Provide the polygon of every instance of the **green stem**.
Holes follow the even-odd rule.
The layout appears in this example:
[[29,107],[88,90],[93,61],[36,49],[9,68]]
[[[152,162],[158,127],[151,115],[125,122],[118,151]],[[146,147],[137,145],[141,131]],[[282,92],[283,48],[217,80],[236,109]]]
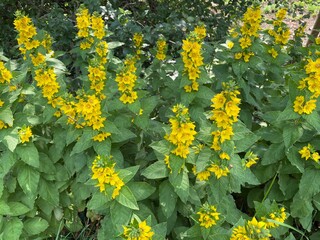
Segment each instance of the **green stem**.
[[274,183],[277,176],[278,176],[278,171],[273,178],[271,183],[267,190],[266,194],[265,194],[263,199],[262,201],[263,203],[269,194]]

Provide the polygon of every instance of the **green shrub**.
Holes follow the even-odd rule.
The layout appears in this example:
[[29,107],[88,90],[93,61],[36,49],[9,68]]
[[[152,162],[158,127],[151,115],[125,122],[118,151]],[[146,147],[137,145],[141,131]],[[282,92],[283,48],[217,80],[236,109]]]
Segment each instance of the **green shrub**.
[[[157,28],[140,32],[122,19],[127,17],[125,10],[117,17],[112,36],[100,15],[81,5],[76,12],[73,46],[68,53],[54,50],[56,46],[68,46],[70,36],[60,36],[62,43],[55,43],[49,32],[36,27],[30,18],[20,12],[16,13],[14,24],[21,57],[11,60],[1,53],[0,72],[0,160],[0,236],[4,239],[41,239],[71,234],[89,238],[91,228],[98,239],[239,239],[246,237],[253,239],[316,239],[319,203],[319,112],[319,39],[314,39],[314,44],[307,47],[302,46],[303,29],[299,28],[290,39],[290,30],[284,22],[287,12],[285,8],[279,10],[267,29],[259,29],[263,19],[259,7],[249,7],[243,17],[241,24],[229,30],[226,43],[209,42],[206,27],[202,22],[195,22],[193,28],[174,48],[165,34],[156,36]],[[173,57],[169,53],[178,46],[182,46]],[[132,42],[128,46],[126,37],[130,32]],[[118,35],[121,26],[125,26],[123,35]],[[61,18],[61,24],[69,18]]]

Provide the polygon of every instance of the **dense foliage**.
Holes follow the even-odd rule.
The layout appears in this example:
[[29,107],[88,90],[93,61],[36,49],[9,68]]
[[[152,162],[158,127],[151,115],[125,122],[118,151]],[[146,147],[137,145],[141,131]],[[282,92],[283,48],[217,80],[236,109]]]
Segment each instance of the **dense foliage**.
[[[162,25],[161,21],[174,15],[164,15],[158,19],[144,18],[140,9],[133,19],[118,1],[107,3],[99,14],[99,5],[77,5],[77,1],[62,6],[75,15],[69,19],[61,11],[59,27],[42,22],[40,15],[33,19],[18,10],[13,21],[17,47],[0,55],[0,235],[2,239],[38,239],[51,238],[69,234],[70,238],[127,239],[260,239],[318,239],[320,189],[319,142],[320,123],[319,118],[320,75],[319,38],[313,38],[311,46],[303,47],[304,24],[293,32],[286,24],[287,8],[280,8],[271,19],[265,19],[259,5],[248,6],[240,21],[226,29],[225,41],[214,41],[218,32],[210,32],[212,28],[193,5],[184,1],[144,1],[139,8],[158,9],[165,5],[177,9],[184,3],[195,17],[185,25]],[[60,11],[61,7],[50,6],[50,11]],[[176,26],[174,37],[172,29],[167,32],[170,26]],[[137,21],[146,20],[140,27]],[[211,1],[198,1],[204,5]],[[212,11],[210,6],[203,11]]]

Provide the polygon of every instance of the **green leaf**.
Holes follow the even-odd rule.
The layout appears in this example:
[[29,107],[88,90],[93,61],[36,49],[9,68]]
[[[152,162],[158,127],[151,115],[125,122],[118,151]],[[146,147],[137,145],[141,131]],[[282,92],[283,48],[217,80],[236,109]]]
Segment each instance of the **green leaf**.
[[307,199],[310,199],[315,195],[320,192],[320,183],[319,185],[320,179],[320,170],[311,168],[307,168],[302,175],[299,186],[299,195]]
[[119,172],[119,177],[123,180],[125,184],[129,182],[135,175],[139,169],[140,167],[139,165],[135,165],[137,166],[133,166],[125,169],[120,169]]
[[135,138],[136,136],[133,132],[126,128],[119,128],[120,133],[116,133],[111,135],[111,139],[113,143],[115,143],[127,141],[130,139]]
[[256,142],[260,139],[260,137],[256,135],[248,129],[247,128],[243,123],[239,122],[235,124],[234,129],[234,135],[232,139],[233,141],[234,139],[235,148],[235,152],[237,153],[245,151],[249,148]]
[[11,213],[7,215],[14,216],[16,216],[23,215],[30,211],[32,209],[30,209],[26,206],[23,204],[19,202],[9,202],[8,205],[10,207]]
[[169,177],[169,180],[172,185],[174,188],[174,190],[178,195],[182,201],[182,202],[186,203],[189,197],[189,182],[188,173],[184,170],[179,174],[176,176],[175,177],[172,173]]
[[9,215],[11,214],[11,210],[10,207],[6,201],[0,200],[0,215]]
[[290,211],[290,213],[292,217],[302,218],[310,215],[311,213],[312,215],[313,207],[311,201],[311,200],[304,198],[297,193],[294,197],[290,206],[291,213]]
[[73,148],[71,154],[70,154],[71,156],[75,154],[80,153],[92,146],[93,142],[92,137],[94,136],[94,132],[91,130],[85,130],[82,135],[77,141],[77,142]]
[[154,142],[150,144],[150,147],[159,153],[163,155],[168,155],[170,152],[170,146],[169,148],[170,144],[166,140],[162,140],[160,141]]
[[164,161],[158,161],[152,164],[142,171],[141,175],[144,176],[149,179],[159,179],[164,178],[168,176],[168,172],[166,164],[165,165]]
[[134,189],[133,193],[137,201],[140,201],[146,199],[155,192],[156,188],[150,185],[149,183],[145,182],[130,182],[126,185],[131,189]]
[[174,188],[172,186],[169,181],[166,180],[159,185],[159,201],[160,207],[165,217],[168,218],[171,216],[173,212],[176,207],[177,198],[177,194],[174,192]]
[[123,186],[120,191],[120,193],[118,197],[116,198],[117,202],[118,202],[122,205],[131,209],[135,210],[139,210],[139,208],[135,197],[129,188],[130,187],[124,186]]
[[293,146],[287,151],[286,150],[286,155],[291,164],[291,165],[295,166],[302,174],[304,171],[304,162],[301,158],[299,153],[299,149],[297,147]]
[[320,120],[320,115],[315,111],[311,112],[313,113],[307,115],[303,115],[303,118],[312,126],[319,132],[320,132],[320,123],[319,118]]
[[111,142],[109,138],[105,139],[104,141],[100,142],[94,141],[93,143],[93,147],[97,154],[100,155],[110,155],[111,147]]
[[46,220],[39,217],[33,217],[35,218],[27,219],[24,223],[24,230],[29,234],[27,235],[32,236],[40,233],[46,230],[49,226],[48,222]]
[[41,179],[41,184],[39,184],[39,195],[45,200],[54,206],[58,206],[59,204],[59,196],[58,185],[52,182],[46,181],[45,179]]
[[289,103],[285,109],[279,114],[276,120],[279,121],[290,120],[299,119],[301,117],[298,113],[294,112],[293,107],[291,103]]
[[121,46],[125,44],[122,42],[115,41],[117,42],[109,42],[108,45],[108,49],[110,50]]
[[279,143],[281,144],[271,144],[268,149],[264,154],[261,163],[263,165],[268,165],[277,162],[277,161],[282,159],[285,155],[285,148],[283,143]]
[[1,156],[0,165],[0,176],[4,176],[10,171],[14,164],[15,164],[16,160],[14,153],[13,153],[9,151],[4,151],[0,156]]
[[16,148],[16,152],[21,159],[22,161],[31,166],[37,168],[39,168],[39,154],[37,149],[34,145],[34,144],[30,142],[24,145],[20,145]]
[[17,134],[15,134],[11,133],[13,134],[8,134],[4,137],[2,141],[8,148],[11,152],[13,152],[18,144],[19,142],[19,138]]
[[39,172],[37,171],[33,168],[27,165],[23,165],[20,169],[17,178],[19,184],[25,194],[28,195],[34,196],[37,192],[40,176]]
[[286,125],[283,129],[283,140],[286,148],[288,148],[292,146],[296,141],[298,141],[303,134],[303,130],[301,127],[292,125]]
[[92,196],[91,198],[87,204],[87,208],[91,210],[97,210],[103,208],[105,208],[106,204],[110,201],[111,201],[111,198],[107,197],[109,196],[105,194],[100,192],[95,192]]
[[167,223],[165,222],[161,223],[160,223],[156,225],[152,226],[152,230],[153,230],[155,234],[154,235],[152,238],[152,240],[162,240],[166,238],[167,228]]
[[121,226],[121,230],[123,230],[122,226],[128,224],[132,216],[132,214],[133,210],[115,201],[116,202],[112,202],[110,209],[111,215],[111,219],[114,227]]
[[19,240],[22,233],[23,225],[22,221],[18,218],[17,217],[9,219],[6,223],[5,221],[4,228],[2,238],[2,239],[7,240]]
[[2,121],[10,126],[14,125],[13,124],[13,120],[14,120],[12,112],[10,108],[11,107],[6,107],[8,108],[1,109],[0,112],[0,120],[2,120]]

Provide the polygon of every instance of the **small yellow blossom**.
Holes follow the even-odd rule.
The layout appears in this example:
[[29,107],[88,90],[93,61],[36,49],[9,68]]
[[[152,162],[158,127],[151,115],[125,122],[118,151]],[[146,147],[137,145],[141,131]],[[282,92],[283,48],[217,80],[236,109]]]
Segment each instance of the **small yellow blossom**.
[[32,132],[30,127],[29,126],[27,127],[22,127],[18,132],[20,139],[21,143],[29,142],[31,137],[32,137]]

